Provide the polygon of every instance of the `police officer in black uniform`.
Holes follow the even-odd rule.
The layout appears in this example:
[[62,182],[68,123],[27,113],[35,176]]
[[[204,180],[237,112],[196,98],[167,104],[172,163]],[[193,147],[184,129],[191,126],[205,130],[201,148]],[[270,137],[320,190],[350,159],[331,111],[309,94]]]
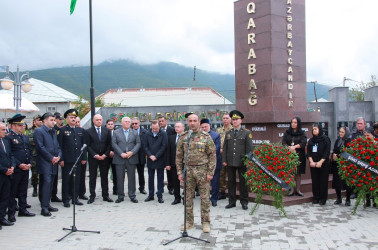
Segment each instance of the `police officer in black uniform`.
[[[54,178],[53,189],[52,188],[51,202],[62,202],[62,201],[57,195],[58,180],[58,176],[59,174],[57,173]],[[63,127],[63,123],[64,119],[62,115],[58,112],[55,112],[54,114],[56,123],[54,126],[54,130],[56,133],[58,135],[60,128]]]
[[85,133],[84,129],[76,126],[76,118],[79,112],[75,109],[68,109],[64,114],[64,118],[66,118],[67,125],[61,127],[58,133],[58,141],[62,152],[62,156],[61,160],[59,164],[62,168],[62,199],[65,207],[70,207],[69,201],[72,197],[72,204],[74,201],[76,205],[83,205],[83,203],[78,200],[80,183],[80,170],[81,164],[86,164],[87,154],[85,149],[77,165],[76,175],[75,182],[75,190],[73,190],[73,182],[74,180],[73,175],[69,175],[70,172],[76,160],[79,156],[81,152],[81,149],[85,143]]
[[8,209],[8,221],[12,222],[16,222],[15,214],[17,202],[16,203],[16,198],[18,198],[19,209],[18,216],[31,217],[36,215],[27,211],[27,194],[29,174],[29,169],[31,168],[33,161],[33,156],[28,136],[27,136],[22,133],[25,129],[24,116],[20,114],[16,114],[8,121],[11,125],[11,130],[7,137],[7,138],[10,143],[11,147],[11,151],[14,157],[15,161],[15,168],[13,176],[11,180],[11,194]]

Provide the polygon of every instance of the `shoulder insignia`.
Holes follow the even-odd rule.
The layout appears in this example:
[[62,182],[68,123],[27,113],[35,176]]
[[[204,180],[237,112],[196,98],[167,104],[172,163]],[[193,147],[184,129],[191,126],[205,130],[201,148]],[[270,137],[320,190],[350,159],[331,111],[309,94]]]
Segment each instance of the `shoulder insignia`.
[[57,130],[56,134],[59,135],[60,134],[60,130]]
[[253,134],[249,133],[249,138],[252,139],[252,135]]

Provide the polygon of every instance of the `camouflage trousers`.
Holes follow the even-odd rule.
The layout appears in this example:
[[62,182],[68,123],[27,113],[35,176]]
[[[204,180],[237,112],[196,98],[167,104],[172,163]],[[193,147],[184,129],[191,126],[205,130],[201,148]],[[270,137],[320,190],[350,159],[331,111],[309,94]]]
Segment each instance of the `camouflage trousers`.
[[32,186],[37,185],[38,185],[39,181],[39,176],[37,170],[37,168],[35,160],[34,160],[32,165],[31,168],[32,175],[31,180],[31,184]]
[[227,173],[227,166],[222,166],[222,167],[220,171],[220,192],[225,192],[225,191],[227,188],[227,179],[226,181]]
[[187,212],[186,215],[186,221],[190,224],[194,224],[193,205],[193,197],[195,189],[197,185],[200,195],[201,201],[201,222],[203,223],[207,222],[210,223],[210,201],[209,197],[210,187],[210,182],[206,178],[206,168],[203,164],[202,166],[188,166],[187,173],[186,204],[186,208]]

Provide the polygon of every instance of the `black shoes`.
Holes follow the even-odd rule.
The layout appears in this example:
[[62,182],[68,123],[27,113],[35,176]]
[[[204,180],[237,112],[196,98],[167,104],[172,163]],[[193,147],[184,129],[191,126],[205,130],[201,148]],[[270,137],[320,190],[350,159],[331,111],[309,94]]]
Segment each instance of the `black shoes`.
[[179,199],[175,199],[171,204],[171,205],[175,205],[180,203],[181,201],[180,197]]
[[114,202],[116,203],[120,203],[124,201],[124,198],[116,198],[118,199]]
[[237,204],[229,204],[224,208],[229,209],[237,206],[235,205]]
[[36,215],[33,213],[28,212],[30,211],[25,210],[23,211],[19,211],[18,216],[21,217],[32,217]]
[[286,195],[289,196],[289,197],[294,196],[294,191],[292,190],[291,192]]
[[33,190],[32,197],[37,197],[38,196],[37,185],[33,185]]
[[337,198],[335,202],[333,203],[336,205],[338,205],[342,203],[342,199],[341,198]]
[[226,196],[224,191],[222,192],[220,192],[219,195],[218,200],[226,199]]
[[248,205],[246,204],[242,204],[242,208],[243,210],[247,210],[248,209]]
[[175,194],[174,193],[173,189],[171,189],[171,191],[170,189],[168,193],[171,195]]
[[154,200],[154,197],[152,196],[148,196],[144,201],[146,202]]
[[138,203],[138,200],[135,198],[130,198],[131,202],[136,203]]
[[140,193],[143,194],[147,194],[147,193],[144,189],[140,189]]
[[72,201],[72,204],[76,203],[74,204],[76,205],[82,206],[84,204],[78,200],[74,201],[76,202]]
[[64,207],[69,208],[70,206],[69,202],[65,202],[63,203]]
[[350,200],[346,200],[345,205],[346,206],[350,206],[351,204]]
[[200,196],[200,195],[199,191],[195,191],[195,196]]
[[90,197],[87,203],[88,204],[90,204],[94,202],[95,198],[94,197]]
[[16,222],[16,220],[15,215],[8,215],[8,221],[12,223]]
[[56,212],[60,210],[57,208],[55,208],[51,206],[49,206],[48,211],[51,212]]
[[14,223],[7,220],[8,219],[2,218],[4,219],[0,219],[0,225],[5,226],[10,226],[14,225]]
[[103,196],[103,201],[110,202],[115,202],[108,196],[104,197]]
[[164,201],[162,197],[158,197],[158,202],[160,203],[164,203]]
[[217,201],[211,201],[212,206],[215,207],[217,206]]
[[301,191],[297,190],[296,189],[295,194],[298,196],[304,197],[304,195]]
[[319,204],[319,200],[315,199],[312,201],[312,204]]
[[50,214],[49,210],[43,209],[42,208],[41,215],[47,217],[51,216],[51,212]]
[[321,205],[325,205],[327,203],[325,202],[327,201],[323,200],[318,203]]
[[56,196],[55,196],[51,198],[51,202],[62,202],[62,200]]
[[86,200],[88,200],[88,197],[84,195],[80,196],[79,195],[79,199]]

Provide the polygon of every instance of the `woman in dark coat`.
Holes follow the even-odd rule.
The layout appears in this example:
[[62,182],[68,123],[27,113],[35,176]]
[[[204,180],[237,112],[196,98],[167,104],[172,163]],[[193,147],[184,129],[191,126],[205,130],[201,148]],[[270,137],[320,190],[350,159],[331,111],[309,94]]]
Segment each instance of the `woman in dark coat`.
[[339,136],[335,142],[333,150],[331,166],[333,175],[332,188],[336,189],[337,198],[334,204],[337,205],[342,203],[341,192],[341,190],[346,190],[346,199],[345,206],[350,206],[350,201],[351,189],[350,187],[346,185],[345,181],[341,179],[338,172],[338,168],[336,160],[341,152],[343,147],[346,147],[347,145],[351,140],[351,135],[350,131],[348,127],[340,127],[339,132]]
[[325,135],[323,133],[322,127],[318,124],[314,124],[312,127],[312,131],[313,137],[309,141],[307,147],[307,152],[310,165],[311,177],[312,181],[313,201],[312,203],[315,204],[325,205],[328,195],[328,187],[329,165],[329,159],[331,143],[329,138]]
[[306,164],[306,160],[305,149],[307,142],[307,138],[304,132],[301,127],[301,119],[298,117],[294,117],[291,121],[289,129],[285,133],[282,140],[282,145],[287,145],[290,151],[295,152],[299,155],[299,159],[300,163],[297,167],[297,172],[295,177],[296,185],[295,189],[292,188],[288,196],[293,196],[295,192],[295,194],[299,196],[304,196],[300,190],[301,178],[301,174],[305,174]]

